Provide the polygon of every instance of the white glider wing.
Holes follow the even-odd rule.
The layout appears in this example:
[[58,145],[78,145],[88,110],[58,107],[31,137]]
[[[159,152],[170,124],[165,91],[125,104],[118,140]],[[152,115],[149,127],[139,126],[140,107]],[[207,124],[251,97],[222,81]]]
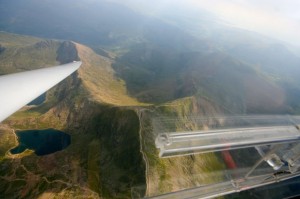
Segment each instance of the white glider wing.
[[74,62],[58,66],[40,69],[29,71],[6,75],[0,76],[0,123],[9,116],[45,92],[54,86],[67,77],[79,68],[82,62]]

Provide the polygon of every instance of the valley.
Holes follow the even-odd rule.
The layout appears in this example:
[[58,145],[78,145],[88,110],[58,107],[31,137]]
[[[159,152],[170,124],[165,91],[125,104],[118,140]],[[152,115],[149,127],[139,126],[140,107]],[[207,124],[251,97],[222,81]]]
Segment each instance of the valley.
[[[96,1],[42,1],[30,0],[26,2],[19,0],[6,1],[0,0],[0,75],[53,66],[74,61],[83,61],[80,69],[46,93],[38,102],[24,107],[0,124],[0,198],[84,198],[119,199],[135,197],[149,197],[202,185],[219,182],[227,178],[220,172],[226,168],[217,153],[198,154],[169,158],[159,158],[155,142],[156,135],[161,132],[159,120],[168,117],[170,121],[168,128],[175,132],[207,129],[208,125],[200,125],[188,118],[195,117],[211,117],[223,115],[268,114],[296,115],[300,113],[300,94],[299,77],[300,55],[289,46],[277,40],[252,32],[218,23],[217,19],[204,12],[200,22],[195,23],[189,18],[178,20],[179,14],[173,16],[171,12],[164,15],[147,14],[131,8],[122,3],[102,0]],[[8,152],[18,146],[16,132],[51,129],[67,133],[70,138],[69,145],[60,150],[45,154],[36,154],[33,149],[19,150],[20,153],[12,154]]]

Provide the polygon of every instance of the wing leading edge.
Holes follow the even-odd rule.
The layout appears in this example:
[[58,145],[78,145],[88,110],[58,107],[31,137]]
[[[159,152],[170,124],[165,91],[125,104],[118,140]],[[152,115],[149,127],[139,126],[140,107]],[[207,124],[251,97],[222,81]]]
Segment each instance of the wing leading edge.
[[12,74],[0,76],[0,123],[9,116],[33,100],[57,84],[67,77],[79,68],[82,62],[74,62],[58,66],[40,69],[29,71]]

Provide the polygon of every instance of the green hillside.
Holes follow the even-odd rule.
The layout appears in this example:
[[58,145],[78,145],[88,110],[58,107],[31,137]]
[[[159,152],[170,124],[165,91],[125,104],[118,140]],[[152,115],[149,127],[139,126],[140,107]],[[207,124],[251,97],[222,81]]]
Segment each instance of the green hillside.
[[[223,170],[226,167],[214,153],[198,154],[187,156],[183,156],[168,158],[158,158],[158,150],[155,146],[155,135],[162,132],[162,130],[166,127],[160,128],[160,118],[166,118],[171,121],[167,129],[173,132],[188,131],[202,129],[204,126],[199,126],[194,122],[188,119],[192,116],[196,117],[207,116],[207,115],[214,116],[226,113],[226,111],[212,102],[204,98],[187,97],[154,108],[150,110],[141,110],[140,112],[142,147],[143,154],[146,164],[147,185],[143,187],[137,187],[134,189],[138,193],[142,190],[146,190],[146,196],[153,196],[161,194],[194,187],[200,185],[221,182],[225,177],[221,175],[214,175],[214,178],[210,177],[217,171]],[[175,122],[171,122],[173,118]]]
[[[132,194],[142,196],[150,196],[221,181],[225,176],[219,174],[213,177],[214,171],[225,169],[217,153],[160,159],[155,144],[155,136],[163,131],[156,122],[163,118],[171,118],[168,128],[174,131],[187,131],[209,128],[188,119],[192,116],[201,117],[236,114],[300,114],[300,82],[298,78],[300,70],[300,58],[287,45],[256,33],[224,25],[205,13],[192,13],[189,18],[184,18],[181,9],[160,15],[148,15],[114,1],[100,0],[63,0],[42,1],[34,0],[0,0],[0,75],[46,67],[81,60],[83,64],[78,71],[47,92],[45,99],[40,105],[27,106],[0,124],[0,198],[131,198]],[[14,131],[19,130],[42,129],[53,128],[71,134],[71,145],[64,150],[45,156],[37,156],[30,149],[16,155],[9,154],[9,150],[18,144]]]
[[0,61],[1,59],[0,68],[0,74],[6,74],[15,72],[19,72],[37,68],[51,66],[59,64],[56,60],[56,51],[60,44],[58,41],[42,40],[37,38],[26,36],[21,36],[13,34],[9,34],[4,32],[0,32],[0,44],[2,48],[0,52]]
[[[177,124],[175,130],[183,130],[188,121],[184,119],[190,114],[202,116],[208,113],[216,115],[227,111],[212,102],[199,96],[179,99],[162,105],[153,105],[142,103],[127,94],[127,86],[111,65],[117,61],[96,54],[89,48],[83,45],[65,41],[39,40],[28,45],[27,49],[32,49],[32,51],[26,51],[27,55],[33,53],[42,54],[51,51],[52,55],[45,62],[43,57],[36,56],[36,63],[65,63],[72,60],[80,59],[84,63],[78,72],[65,80],[47,93],[46,101],[38,106],[26,107],[9,118],[1,126],[1,137],[7,141],[1,147],[1,181],[0,192],[3,197],[41,198],[45,197],[50,198],[60,197],[67,198],[77,197],[82,198],[131,198],[132,189],[142,186],[140,194],[154,195],[165,192],[190,187],[198,183],[209,183],[214,182],[204,177],[212,171],[224,168],[214,154],[190,157],[159,160],[154,144],[155,134],[151,131],[152,127],[151,118],[162,115],[179,118],[177,120],[182,122]],[[6,151],[17,145],[13,131],[19,129],[45,129],[54,128],[69,133],[72,139],[71,145],[62,151],[44,156],[37,156],[31,151],[26,151],[20,154],[12,155]],[[24,57],[17,55],[11,57],[12,65],[20,66],[13,61]],[[15,48],[20,51],[23,47],[12,46],[5,49]],[[189,179],[185,183],[181,183],[181,178]],[[187,166],[194,162],[194,167]],[[195,160],[205,163],[197,164]],[[177,171],[181,171],[176,175],[172,174]],[[23,68],[31,68],[29,64]],[[6,40],[3,34],[1,40]],[[215,180],[222,180],[222,176]],[[34,64],[32,68],[39,67]],[[17,69],[11,68],[12,72]],[[43,44],[43,48],[38,47]],[[181,166],[176,166],[179,162]],[[151,113],[154,108],[155,112]],[[198,177],[194,177],[196,173]]]
[[[126,108],[121,106],[140,105],[138,101],[126,95],[126,89],[123,82],[114,76],[114,72],[111,67],[111,63],[95,53],[87,47],[69,42],[46,40],[31,38],[32,42],[22,43],[23,36],[11,35],[6,33],[1,35],[1,40],[5,45],[4,55],[8,54],[10,50],[15,49],[18,53],[6,57],[5,63],[12,63],[7,70],[6,65],[1,62],[0,68],[6,73],[18,71],[19,67],[25,70],[61,63],[80,58],[83,62],[82,68],[75,74],[65,80],[47,93],[46,101],[38,106],[26,107],[9,118],[1,125],[1,137],[4,141],[1,146],[0,171],[1,177],[0,196],[6,198],[33,198],[54,197],[72,198],[76,197],[83,198],[130,198],[131,186],[135,184],[145,184],[144,163],[140,154],[139,137],[139,120],[134,108]],[[53,128],[61,130],[70,134],[72,139],[71,145],[65,150],[44,156],[36,156],[31,150],[13,156],[6,151],[17,145],[13,131],[17,129],[43,129]],[[10,39],[12,37],[20,37],[18,45],[10,44]],[[25,62],[30,59],[34,61]],[[21,65],[18,60],[22,60]],[[46,54],[50,56],[41,56]]]
[[[289,46],[281,42],[253,32],[218,23],[217,19],[205,12],[197,13],[189,13],[199,22],[190,21],[186,12],[181,15],[169,12],[156,16],[150,16],[119,3],[104,0],[83,2],[70,0],[64,1],[39,2],[32,0],[25,3],[19,0],[2,2],[3,6],[0,10],[0,29],[24,34],[75,41],[92,47],[100,54],[107,58],[108,64],[113,66],[113,74],[118,78],[109,87],[109,91],[119,90],[111,94],[100,93],[96,88],[100,85],[89,85],[94,94],[114,104],[133,105],[136,101],[123,98],[118,99],[118,93],[128,94],[142,103],[158,104],[189,96],[198,96],[207,97],[235,113],[282,113],[295,114],[299,112],[298,93],[300,91],[298,78],[300,58],[291,51]],[[20,6],[13,6],[16,2]],[[113,62],[109,55],[113,55]]]
[[163,103],[185,97],[193,96],[202,97],[206,97],[214,101],[220,106],[222,106],[232,113],[272,113],[294,113],[294,104],[289,103],[289,97],[286,90],[282,87],[281,82],[288,82],[284,78],[280,82],[273,78],[271,78],[271,74],[257,69],[254,64],[250,64],[225,53],[220,51],[209,53],[203,53],[198,51],[190,52],[175,52],[171,50],[165,51],[153,46],[143,49],[135,48],[118,59],[114,66],[119,76],[125,80],[129,93],[142,101],[150,103]]

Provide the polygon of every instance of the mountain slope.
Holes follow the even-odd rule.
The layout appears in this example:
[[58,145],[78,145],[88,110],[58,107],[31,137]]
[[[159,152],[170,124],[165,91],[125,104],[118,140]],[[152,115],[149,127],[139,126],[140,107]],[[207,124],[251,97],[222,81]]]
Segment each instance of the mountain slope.
[[[105,59],[97,55],[90,49],[79,44],[60,41],[42,40],[37,43],[30,44],[27,49],[34,49],[31,51],[27,51],[27,55],[39,51],[38,53],[47,53],[49,49],[53,51],[52,57],[45,61],[43,57],[36,56],[36,63],[42,64],[53,63],[61,63],[80,58],[84,62],[81,70],[69,77],[57,86],[49,91],[45,102],[39,106],[27,107],[6,120],[1,126],[1,137],[9,140],[6,145],[1,146],[0,192],[1,197],[44,198],[55,197],[72,198],[76,197],[83,198],[129,198],[132,184],[145,184],[144,166],[139,145],[139,121],[134,108],[120,108],[126,103],[125,99],[133,105],[138,105],[137,101],[127,95],[124,85],[119,81],[115,79],[113,70]],[[14,130],[31,129],[44,129],[53,128],[61,130],[70,134],[72,139],[71,145],[65,150],[44,156],[37,156],[31,151],[26,151],[20,154],[14,155],[6,152],[13,146],[18,144],[13,135]],[[15,54],[10,57],[13,65],[20,66],[15,61],[19,59],[19,54]],[[38,67],[35,65],[29,66],[26,62],[23,66],[27,69]],[[18,51],[24,47],[14,47]],[[42,48],[38,48],[42,44],[47,44]],[[106,95],[100,95],[111,89]],[[12,73],[17,69],[11,68]],[[4,35],[0,39],[5,40]],[[9,46],[4,50],[10,50]],[[5,69],[5,65],[0,67]],[[97,86],[97,90],[92,90]]]
[[125,83],[122,79],[117,78],[113,69],[111,65],[112,65],[113,60],[106,58],[100,56],[95,53],[89,48],[80,44],[76,44],[76,49],[78,50],[78,54],[80,58],[83,63],[82,67],[78,70],[79,77],[82,81],[82,83],[87,89],[95,100],[102,103],[111,104],[122,106],[130,106],[143,105],[135,99],[128,96],[126,88]]
[[164,132],[160,122],[165,118],[169,121],[169,125],[167,129],[173,132],[187,131],[191,131],[204,128],[203,126],[199,126],[188,118],[195,117],[215,116],[218,115],[225,114],[227,111],[216,105],[212,102],[204,98],[189,97],[177,100],[157,107],[150,110],[141,110],[140,114],[141,128],[141,145],[146,165],[146,177],[147,183],[145,187],[137,187],[134,189],[138,194],[140,190],[146,190],[146,196],[154,196],[166,193],[194,187],[201,185],[220,182],[225,178],[221,175],[214,175],[214,178],[211,177],[214,173],[224,169],[225,167],[216,154],[212,153],[202,154],[198,154],[187,156],[183,156],[168,158],[160,158],[155,154],[159,154],[154,144],[156,135]]
[[186,52],[176,53],[171,50],[167,51],[158,51],[154,48],[146,48],[146,50],[132,51],[120,58],[114,67],[121,78],[125,80],[128,90],[130,94],[137,97],[140,101],[162,103],[184,97],[193,96],[207,97],[219,105],[231,110],[231,113],[252,113],[260,110],[265,113],[288,112],[292,109],[286,101],[286,91],[276,82],[270,79],[260,71],[257,70],[251,65],[241,61],[227,54],[220,52],[207,53],[197,52]]
[[[110,93],[109,96],[115,96],[110,99],[96,89],[100,85],[90,84],[90,88],[99,96],[114,104],[133,105],[136,101],[118,96],[119,93],[126,93],[144,103],[163,103],[183,97],[194,96],[205,96],[235,113],[287,113],[294,114],[299,111],[298,98],[297,94],[300,90],[297,76],[299,69],[300,59],[279,41],[273,40],[253,32],[225,26],[210,15],[204,12],[197,18],[201,22],[195,23],[187,22],[189,15],[185,11],[183,16],[172,15],[172,11],[165,16],[151,16],[133,10],[117,3],[105,1],[88,1],[84,3],[77,1],[60,1],[42,2],[31,0],[25,3],[18,0],[7,2],[0,2],[3,7],[0,13],[0,28],[9,31],[56,38],[72,40],[86,44],[102,52],[101,49],[113,51],[116,59],[112,62],[108,59],[108,65],[113,64],[114,74],[119,78],[111,85],[104,84],[112,91],[118,89],[117,93]],[[39,12],[33,12],[34,8]],[[180,16],[183,20],[177,20]],[[99,59],[89,57],[89,59]]]
[[58,64],[56,60],[56,51],[59,46],[59,42],[57,41],[43,40],[27,36],[21,36],[7,33],[3,32],[0,32],[0,45],[3,47],[0,53],[1,65],[0,70],[0,74],[6,74],[14,72],[19,72],[31,69],[36,69],[42,67],[52,66]]
[[[143,185],[138,194],[150,196],[220,180],[225,176],[218,176],[214,179],[209,178],[211,171],[224,169],[217,154],[196,155],[176,158],[159,159],[157,150],[154,145],[154,138],[158,132],[153,119],[162,117],[175,118],[171,125],[174,131],[192,130],[205,128],[188,120],[189,116],[212,116],[222,114],[272,113],[281,114],[298,114],[300,110],[299,96],[300,90],[298,77],[300,62],[298,57],[276,41],[242,30],[220,27],[217,23],[201,21],[196,25],[189,19],[177,20],[171,16],[166,20],[138,13],[118,4],[103,0],[75,1],[68,0],[62,1],[14,0],[10,1],[0,0],[0,30],[51,38],[73,40],[77,42],[33,38],[0,32],[0,74],[4,74],[64,63],[79,59],[84,62],[79,71],[47,93],[46,101],[39,106],[27,107],[9,118],[1,128],[1,138],[9,140],[1,148],[0,193],[5,197],[88,198],[130,198],[132,187]],[[43,129],[55,128],[69,133],[72,137],[72,143],[67,149],[48,156],[38,157],[29,151],[13,156],[6,152],[16,144],[12,132],[17,129]]]

